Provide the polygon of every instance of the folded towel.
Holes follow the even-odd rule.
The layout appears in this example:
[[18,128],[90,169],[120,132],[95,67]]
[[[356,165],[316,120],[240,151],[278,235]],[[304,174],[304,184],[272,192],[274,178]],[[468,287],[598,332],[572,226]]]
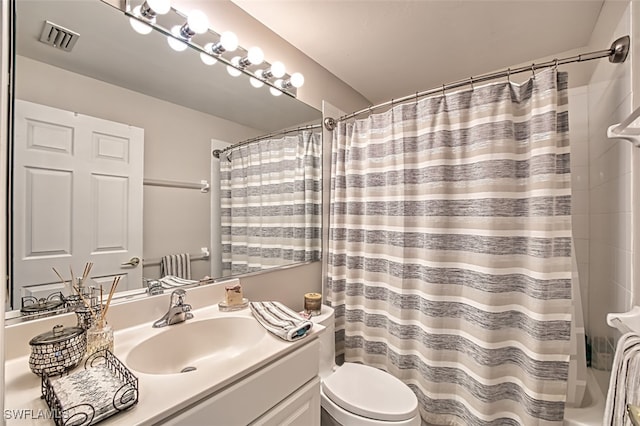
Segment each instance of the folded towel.
[[159,279],[160,283],[161,283],[163,288],[181,287],[187,285],[198,283],[198,281],[194,280],[183,279],[173,275],[167,275]]
[[314,324],[310,321],[302,318],[294,311],[279,302],[250,302],[249,305],[254,316],[262,326],[272,333],[281,338],[288,341],[293,341],[304,337]]
[[629,403],[636,405],[640,404],[640,383],[638,382],[637,375],[640,368],[640,336],[635,333],[626,333],[619,340],[615,351],[608,392],[607,393],[603,423],[604,426],[613,426],[632,425],[626,414],[626,405]]
[[180,254],[169,255],[162,257],[160,266],[161,268],[161,277],[172,275],[181,278],[191,280],[190,256],[187,252]]

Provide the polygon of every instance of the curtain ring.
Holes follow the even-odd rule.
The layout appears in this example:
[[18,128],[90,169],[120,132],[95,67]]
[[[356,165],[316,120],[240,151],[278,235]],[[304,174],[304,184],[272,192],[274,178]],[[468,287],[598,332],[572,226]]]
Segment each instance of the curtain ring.
[[446,96],[445,88],[445,84],[443,84],[442,87],[442,96]]
[[558,60],[556,57],[554,60],[554,68],[557,72],[558,66]]
[[534,62],[531,66],[532,76],[534,79],[535,77],[535,64]]
[[417,91],[416,90],[415,98],[415,102],[417,105],[419,96],[418,94],[420,93]]
[[472,90],[474,90],[474,80],[472,75],[469,79],[470,81],[470,85]]
[[509,67],[507,70],[507,77],[508,83],[512,83],[511,82],[510,78],[511,70]]

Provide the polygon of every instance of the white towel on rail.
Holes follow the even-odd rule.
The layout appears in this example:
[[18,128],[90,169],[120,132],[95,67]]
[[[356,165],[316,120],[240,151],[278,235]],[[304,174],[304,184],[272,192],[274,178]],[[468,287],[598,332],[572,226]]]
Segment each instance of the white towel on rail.
[[161,268],[161,277],[170,275],[189,280],[191,279],[190,256],[188,253],[183,253],[179,254],[167,255],[162,257],[160,266]]
[[605,426],[631,426],[632,424],[628,417],[626,410],[626,404],[640,405],[640,382],[637,375],[640,371],[640,336],[635,333],[626,333],[619,339],[614,356],[609,386],[607,394],[603,424]]
[[275,335],[285,340],[292,341],[297,340],[304,337],[314,324],[311,321],[304,319],[296,312],[279,302],[250,302],[249,305],[254,316],[262,326]]

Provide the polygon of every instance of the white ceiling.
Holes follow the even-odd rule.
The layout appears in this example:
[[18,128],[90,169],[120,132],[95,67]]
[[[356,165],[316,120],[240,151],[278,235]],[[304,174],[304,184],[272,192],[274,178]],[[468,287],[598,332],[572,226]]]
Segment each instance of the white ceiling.
[[231,0],[243,9],[356,90],[374,104],[436,87],[442,84],[532,61],[587,45],[602,6],[603,0],[438,0]]

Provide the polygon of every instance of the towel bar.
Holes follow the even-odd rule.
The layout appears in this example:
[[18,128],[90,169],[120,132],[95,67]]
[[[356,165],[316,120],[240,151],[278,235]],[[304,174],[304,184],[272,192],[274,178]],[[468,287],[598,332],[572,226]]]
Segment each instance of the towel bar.
[[626,140],[633,143],[635,147],[640,147],[640,127],[629,127],[640,115],[640,108],[637,108],[632,114],[619,124],[614,124],[607,129],[607,137],[611,139],[618,138]]
[[147,179],[142,180],[144,185],[152,186],[169,187],[176,188],[195,189],[199,189],[203,193],[209,192],[210,188],[210,185],[207,180],[201,180],[200,183],[193,183],[187,182],[173,181],[154,179]]
[[[209,248],[205,247],[201,247],[201,253],[197,255],[190,255],[190,261],[199,260],[209,260],[210,256]],[[161,259],[143,259],[143,266],[156,266],[161,264]]]

